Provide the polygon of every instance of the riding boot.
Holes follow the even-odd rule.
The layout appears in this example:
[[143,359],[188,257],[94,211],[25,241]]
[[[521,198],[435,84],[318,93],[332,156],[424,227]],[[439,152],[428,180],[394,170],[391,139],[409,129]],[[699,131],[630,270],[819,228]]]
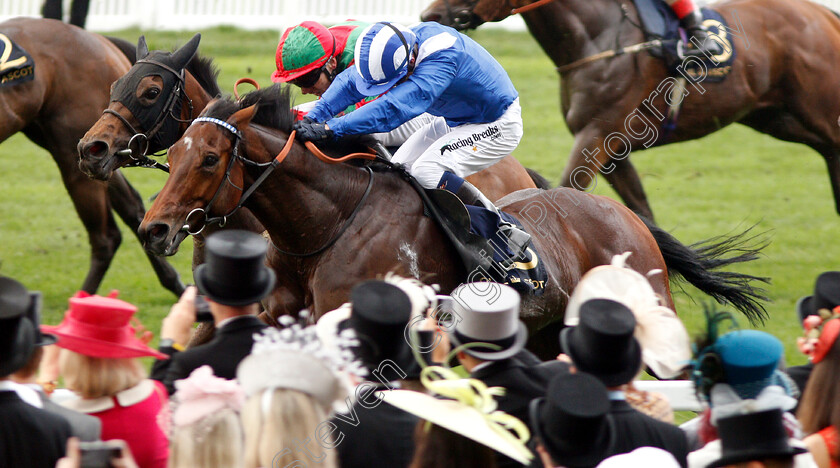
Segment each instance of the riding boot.
[[709,37],[713,35],[702,25],[703,19],[703,15],[699,9],[694,9],[692,12],[680,19],[681,26],[688,32],[688,38],[681,52],[683,56],[693,56],[700,57],[717,56],[724,52],[723,47],[716,39]]
[[499,209],[485,195],[469,182],[464,180],[460,187],[455,193],[463,203],[484,208],[496,214],[499,219],[499,232],[507,239],[508,245],[512,252],[515,258],[517,258],[524,254],[530,243],[531,236],[526,232],[522,230],[514,224],[504,220]]

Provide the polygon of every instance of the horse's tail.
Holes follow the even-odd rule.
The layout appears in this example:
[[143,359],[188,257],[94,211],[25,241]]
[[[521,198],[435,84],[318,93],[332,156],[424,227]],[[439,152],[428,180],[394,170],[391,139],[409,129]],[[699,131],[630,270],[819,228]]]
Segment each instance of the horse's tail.
[[538,188],[546,190],[553,188],[551,182],[544,177],[535,170],[527,167],[525,169],[537,187]]
[[103,36],[107,39],[117,47],[128,59],[133,66],[136,62],[136,46],[132,43],[126,40],[120,38],[109,36]]
[[[751,234],[752,227],[732,236],[719,236],[687,246],[683,244],[670,234],[655,225],[649,220],[640,216],[654,238],[663,256],[670,275],[676,274],[703,292],[711,296],[718,302],[731,305],[743,313],[752,324],[763,323],[767,315],[766,310],[760,301],[768,301],[764,290],[753,285],[753,281],[769,283],[769,278],[718,270],[722,267],[757,259],[759,254],[770,242],[761,234]],[[735,255],[726,257],[727,253]]]

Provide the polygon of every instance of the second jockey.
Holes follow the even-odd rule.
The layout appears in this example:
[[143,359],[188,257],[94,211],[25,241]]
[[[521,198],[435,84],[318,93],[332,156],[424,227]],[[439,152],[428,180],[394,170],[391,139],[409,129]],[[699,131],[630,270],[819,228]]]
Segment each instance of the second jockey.
[[[410,28],[382,21],[367,27],[357,40],[354,53],[355,65],[339,74],[306,118],[295,126],[301,139],[315,141],[357,134],[387,132],[425,112],[439,117],[413,133],[394,155],[393,162],[404,164],[424,188],[444,188],[457,195],[465,204],[483,207],[495,215],[501,232],[515,256],[522,254],[530,243],[530,235],[511,223],[504,221],[497,207],[475,187],[463,179],[496,163],[512,152],[521,140],[523,129],[518,93],[503,67],[478,43],[453,29],[433,22],[422,23]],[[379,98],[353,112],[340,117],[334,117],[339,110],[366,97],[384,93]]]

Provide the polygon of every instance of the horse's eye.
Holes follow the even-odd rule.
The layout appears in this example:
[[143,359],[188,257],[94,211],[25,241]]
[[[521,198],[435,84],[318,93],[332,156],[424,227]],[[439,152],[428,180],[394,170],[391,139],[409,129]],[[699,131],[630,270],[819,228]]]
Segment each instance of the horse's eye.
[[160,90],[157,88],[150,88],[144,93],[144,97],[148,99],[153,99],[157,97],[160,93]]
[[212,167],[216,165],[218,163],[219,159],[217,156],[213,155],[208,155],[203,158],[202,165],[204,167]]

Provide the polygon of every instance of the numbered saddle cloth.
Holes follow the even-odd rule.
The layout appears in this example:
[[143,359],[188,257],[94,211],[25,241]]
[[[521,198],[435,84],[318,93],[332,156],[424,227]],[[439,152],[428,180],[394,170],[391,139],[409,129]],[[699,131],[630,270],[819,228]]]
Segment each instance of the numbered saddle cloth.
[[15,85],[34,79],[34,69],[35,65],[31,56],[21,47],[4,34],[0,33],[0,87]]

